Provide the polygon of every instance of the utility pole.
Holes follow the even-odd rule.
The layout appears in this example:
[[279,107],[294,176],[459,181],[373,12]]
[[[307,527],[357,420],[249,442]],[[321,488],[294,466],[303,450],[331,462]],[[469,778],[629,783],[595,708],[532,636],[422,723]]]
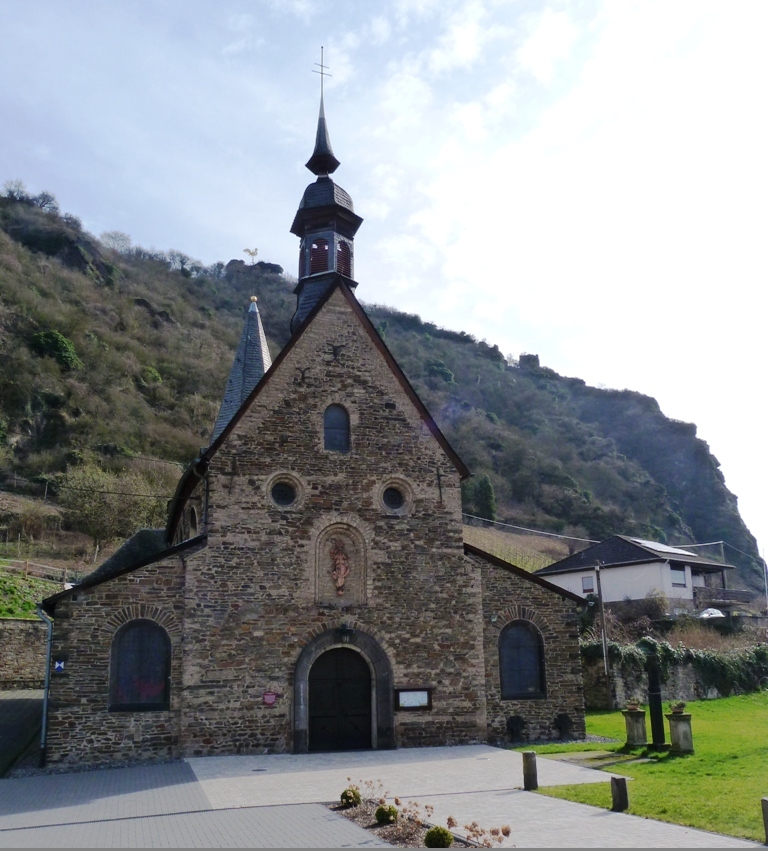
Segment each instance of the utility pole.
[[601,570],[602,564],[599,560],[595,566],[599,607],[600,611],[602,643],[604,660],[604,670],[607,682],[608,708],[612,708],[613,701],[612,696],[611,679],[608,646],[608,641],[601,577]]

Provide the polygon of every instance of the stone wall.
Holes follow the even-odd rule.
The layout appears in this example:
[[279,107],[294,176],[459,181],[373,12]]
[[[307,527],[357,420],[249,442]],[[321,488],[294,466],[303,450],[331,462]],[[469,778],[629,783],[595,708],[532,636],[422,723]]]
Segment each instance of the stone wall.
[[[182,642],[184,573],[182,560],[177,557],[156,563],[90,588],[77,590],[57,603],[54,622],[47,745],[47,760],[53,764],[107,763],[115,759],[132,760],[167,758],[178,755],[182,670]],[[171,639],[171,702],[169,711],[133,712],[109,711],[110,659],[112,639],[121,625],[134,618],[146,618],[161,624]],[[64,663],[63,673],[55,673],[56,660]]]
[[[510,742],[506,720],[516,716],[525,722],[521,739],[526,741],[559,739],[560,731],[555,722],[558,715],[567,714],[571,727],[569,738],[583,738],[586,730],[575,602],[489,560],[472,555],[467,558],[480,568],[482,578],[487,727],[488,741],[500,743]],[[499,637],[505,625],[518,618],[533,623],[543,637],[546,697],[521,700],[501,699],[499,664]]]
[[[189,560],[186,588],[185,642],[196,650],[185,666],[183,718],[183,755],[294,750],[296,694],[304,685],[293,680],[298,658],[307,644],[345,623],[375,642],[391,663],[394,687],[432,687],[433,710],[398,712],[393,718],[396,746],[451,744],[481,741],[486,733],[479,572],[463,558],[459,475],[341,293],[337,291],[292,347],[213,459],[209,470],[208,547]],[[334,402],[349,411],[352,443],[348,454],[323,449],[323,411]],[[343,594],[331,593],[329,543],[333,537],[344,539],[351,571]],[[287,508],[276,505],[270,497],[272,483],[281,478],[294,484],[298,500]],[[395,483],[407,496],[402,511],[389,511],[382,502],[383,489]],[[278,694],[273,704],[263,702],[264,692]]]
[[[611,698],[609,703],[607,684],[602,659],[582,661],[585,701],[587,709],[603,709],[624,708],[629,697],[636,696],[640,697],[642,703],[647,703],[647,676],[642,669],[613,670],[611,680]],[[689,662],[671,665],[666,682],[662,681],[661,689],[662,701],[669,701],[679,699],[687,701],[721,697],[720,693],[715,687],[706,685],[702,681],[700,675]]]
[[39,619],[31,620],[7,618],[0,618],[0,690],[7,690],[23,688],[42,688],[44,684],[47,629],[46,625]]

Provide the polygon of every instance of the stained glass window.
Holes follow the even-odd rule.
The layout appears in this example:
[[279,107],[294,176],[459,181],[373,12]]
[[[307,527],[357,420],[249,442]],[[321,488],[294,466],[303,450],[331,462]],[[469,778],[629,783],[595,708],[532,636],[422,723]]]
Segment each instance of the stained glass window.
[[113,640],[110,691],[110,709],[114,711],[144,711],[169,709],[169,682],[171,649],[169,636],[164,629],[154,622],[146,619],[130,621],[118,631]]
[[504,627],[499,640],[499,656],[502,699],[515,699],[545,697],[545,682],[543,641],[541,635],[534,625],[526,621],[514,621]]

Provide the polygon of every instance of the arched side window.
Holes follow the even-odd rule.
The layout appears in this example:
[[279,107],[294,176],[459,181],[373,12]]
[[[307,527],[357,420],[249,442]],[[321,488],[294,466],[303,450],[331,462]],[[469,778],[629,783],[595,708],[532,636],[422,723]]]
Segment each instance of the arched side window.
[[109,711],[147,711],[168,710],[170,701],[170,675],[171,643],[167,632],[155,622],[147,619],[138,619],[129,622],[120,628],[113,638],[111,651],[110,696]]
[[544,698],[546,694],[543,639],[540,633],[533,624],[527,621],[517,620],[505,626],[499,638],[499,661],[502,699],[517,699]]
[[344,453],[350,452],[350,422],[348,413],[341,405],[332,404],[324,411],[324,449]]
[[351,253],[349,244],[345,242],[339,242],[337,249],[337,258],[336,269],[339,273],[348,277],[351,277]]
[[198,517],[197,512],[194,506],[190,506],[189,515],[189,538],[196,537],[198,533]]
[[313,274],[326,271],[328,270],[329,247],[327,239],[320,238],[313,241],[310,251],[310,274]]

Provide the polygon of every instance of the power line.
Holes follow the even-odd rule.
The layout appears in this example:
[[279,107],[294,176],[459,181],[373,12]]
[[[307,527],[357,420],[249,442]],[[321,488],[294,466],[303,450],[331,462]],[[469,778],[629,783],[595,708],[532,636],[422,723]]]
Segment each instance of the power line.
[[64,485],[56,485],[57,489],[65,489],[96,494],[130,496],[140,497],[150,499],[172,499],[173,495],[149,494],[145,494],[125,492],[117,492],[98,490],[80,487]]

